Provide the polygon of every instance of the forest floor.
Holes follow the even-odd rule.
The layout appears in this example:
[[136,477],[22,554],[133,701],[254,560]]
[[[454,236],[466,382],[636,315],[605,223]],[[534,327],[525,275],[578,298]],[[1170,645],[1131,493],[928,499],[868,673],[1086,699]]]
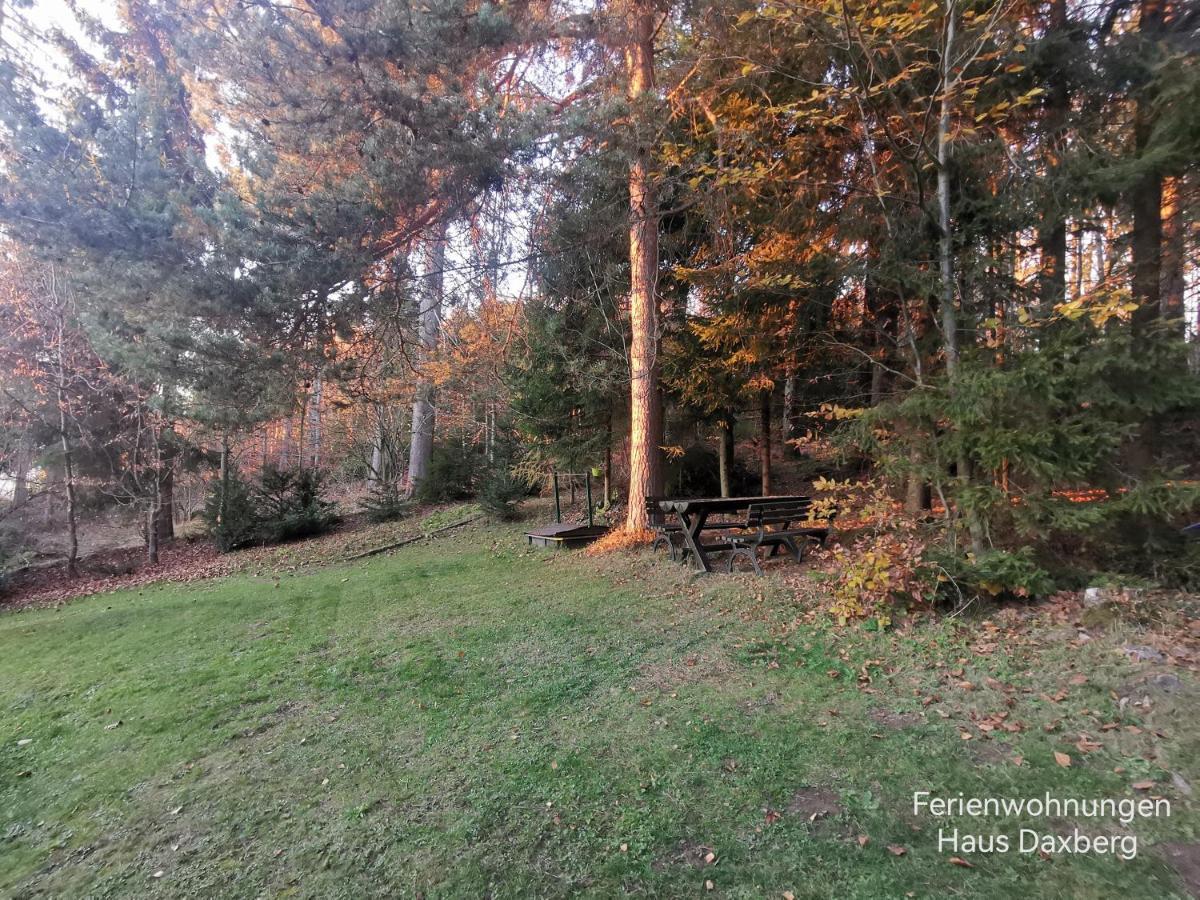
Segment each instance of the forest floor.
[[[518,525],[474,525],[391,553],[340,565],[323,541],[232,556],[231,574],[150,585],[0,616],[0,896],[528,896],[933,897],[1172,897],[1200,893],[1200,822],[1192,792],[1200,783],[1196,630],[1178,617],[1115,614],[1102,622],[1069,601],[912,622],[886,632],[833,627],[821,610],[821,576],[791,564],[768,574],[696,577],[645,551],[596,557],[529,550]],[[936,816],[912,805],[914,792],[985,798],[1163,798],[1171,813],[1121,822],[1072,811],[1056,815]],[[1019,852],[1020,830],[1137,839],[1136,858],[1121,861],[1111,853]],[[938,844],[957,827],[959,834],[1007,835],[1011,852],[980,853]],[[367,530],[325,540],[386,544],[386,533]],[[446,525],[462,511],[446,510],[435,521]]]

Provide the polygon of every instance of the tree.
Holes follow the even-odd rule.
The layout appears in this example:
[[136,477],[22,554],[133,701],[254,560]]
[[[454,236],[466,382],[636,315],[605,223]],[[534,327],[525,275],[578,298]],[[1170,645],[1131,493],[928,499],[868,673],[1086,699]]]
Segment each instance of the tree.
[[662,410],[658,368],[658,242],[659,212],[650,164],[651,149],[649,139],[641,130],[648,126],[639,119],[654,91],[654,42],[656,9],[652,0],[629,0],[626,16],[628,35],[624,54],[628,96],[635,114],[635,137],[629,169],[630,222],[629,230],[631,339],[630,344],[631,421],[630,428],[630,476],[625,528],[640,531],[648,526],[645,498],[661,494],[662,486]]

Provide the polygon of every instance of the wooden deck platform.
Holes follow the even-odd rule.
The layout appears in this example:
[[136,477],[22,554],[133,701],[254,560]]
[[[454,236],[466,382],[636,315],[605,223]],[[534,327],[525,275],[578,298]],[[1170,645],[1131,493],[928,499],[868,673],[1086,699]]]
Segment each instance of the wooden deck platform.
[[608,526],[594,526],[560,523],[553,523],[525,533],[530,546],[561,548],[572,548],[584,546],[598,539],[608,532]]

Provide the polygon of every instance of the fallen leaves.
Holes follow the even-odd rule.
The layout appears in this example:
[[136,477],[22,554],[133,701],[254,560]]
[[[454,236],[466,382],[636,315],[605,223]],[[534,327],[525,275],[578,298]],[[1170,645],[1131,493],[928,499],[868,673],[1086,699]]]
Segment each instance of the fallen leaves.
[[895,844],[891,844],[887,845],[888,852],[892,855],[898,857],[905,856],[908,852],[906,847]]
[[1070,767],[1072,764],[1072,758],[1069,754],[1058,751],[1054,751],[1054,756],[1055,760],[1060,767]]

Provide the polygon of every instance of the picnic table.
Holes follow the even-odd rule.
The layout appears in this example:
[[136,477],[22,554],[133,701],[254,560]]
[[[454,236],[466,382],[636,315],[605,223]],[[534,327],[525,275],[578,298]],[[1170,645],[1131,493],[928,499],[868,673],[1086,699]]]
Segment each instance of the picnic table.
[[742,522],[733,522],[708,524],[708,518],[714,514],[729,514],[747,510],[753,504],[784,502],[800,503],[812,499],[805,495],[775,495],[752,497],[683,499],[664,499],[659,501],[659,507],[666,513],[675,515],[681,526],[686,552],[691,554],[699,571],[712,572],[709,552],[732,549],[733,545],[730,541],[704,543],[700,538],[704,530],[739,528]]

